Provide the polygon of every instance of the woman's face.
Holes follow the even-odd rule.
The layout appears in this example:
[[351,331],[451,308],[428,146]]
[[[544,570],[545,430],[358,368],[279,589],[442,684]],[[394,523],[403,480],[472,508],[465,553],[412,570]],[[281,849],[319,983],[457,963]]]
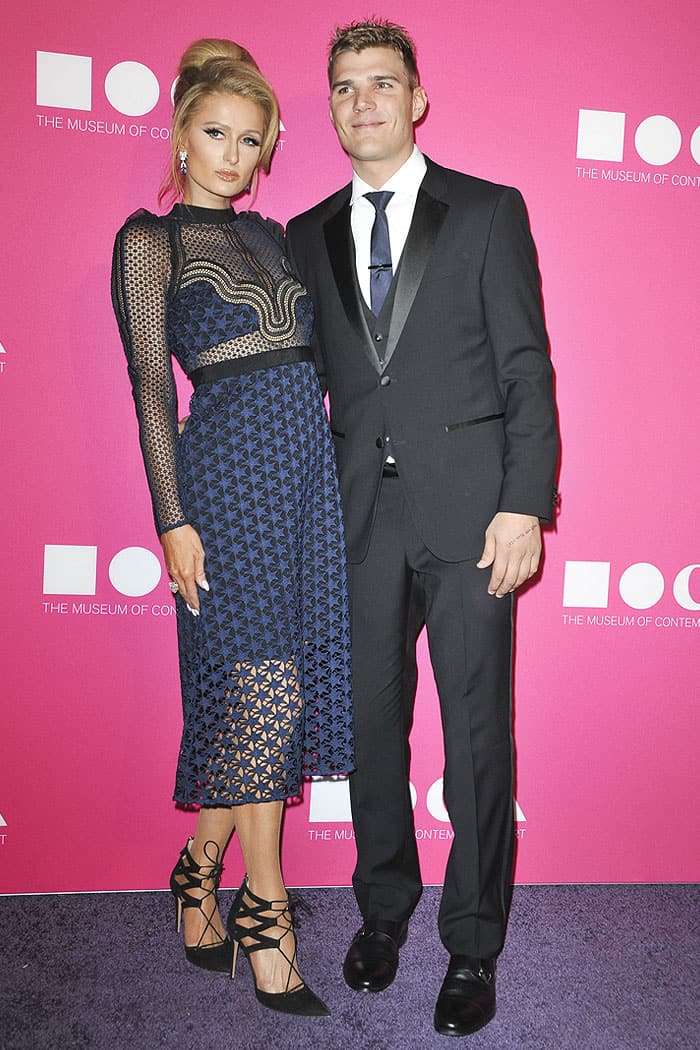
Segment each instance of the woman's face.
[[224,209],[249,183],[259,163],[263,136],[265,128],[263,111],[257,103],[240,96],[216,93],[206,97],[195,112],[177,148],[187,150],[187,172],[185,176],[184,203],[203,207]]

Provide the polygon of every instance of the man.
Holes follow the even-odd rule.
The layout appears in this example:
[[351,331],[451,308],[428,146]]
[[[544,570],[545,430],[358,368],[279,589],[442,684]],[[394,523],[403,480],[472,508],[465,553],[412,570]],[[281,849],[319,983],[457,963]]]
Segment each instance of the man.
[[354,169],[352,183],[289,224],[290,255],[316,306],[315,340],[320,373],[329,393],[345,518],[353,639],[353,685],[358,767],[349,788],[358,853],[353,885],[364,923],[345,956],[344,977],[352,989],[379,992],[393,981],[421,884],[408,782],[416,636],[425,620],[441,709],[445,751],[444,797],[454,833],[439,914],[439,932],[451,959],[435,1008],[435,1028],[445,1035],[465,1035],[485,1025],[495,1014],[495,961],[503,945],[511,894],[513,843],[511,673],[513,592],[539,569],[541,521],[551,516],[558,441],[537,264],[524,205],[518,191],[440,168],[414,146],[414,125],[426,113],[427,97],[419,83],[413,43],[401,27],[375,20],[337,30],[329,53],[330,117]]

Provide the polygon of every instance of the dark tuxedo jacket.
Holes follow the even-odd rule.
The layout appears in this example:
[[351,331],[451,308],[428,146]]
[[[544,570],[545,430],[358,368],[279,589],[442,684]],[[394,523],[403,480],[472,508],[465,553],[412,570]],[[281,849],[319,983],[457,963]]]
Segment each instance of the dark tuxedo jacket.
[[381,360],[366,320],[356,275],[350,220],[350,185],[290,222],[286,236],[291,263],[311,294],[316,313],[314,345],[321,382],[329,393],[349,560],[362,561],[367,551],[381,478],[385,435],[390,436],[413,521],[425,545],[439,558],[452,562],[481,555],[487,525],[497,510],[533,514],[547,521],[552,511],[558,439],[547,338],[542,312],[539,273],[524,203],[518,191],[440,167],[429,160],[395,282],[393,308]]

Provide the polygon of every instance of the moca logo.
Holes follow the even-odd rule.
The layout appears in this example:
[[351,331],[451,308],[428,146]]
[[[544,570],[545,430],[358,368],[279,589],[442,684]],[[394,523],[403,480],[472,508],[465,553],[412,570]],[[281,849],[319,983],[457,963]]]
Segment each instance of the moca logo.
[[[627,115],[623,112],[579,109],[577,148],[576,157],[580,159],[623,162],[626,119]],[[680,153],[683,141],[681,130],[675,121],[665,115],[653,115],[642,120],[635,130],[634,145],[638,156],[650,165],[661,166],[671,163]],[[700,125],[690,136],[689,149],[692,157],[700,166]]]
[[[36,104],[40,106],[87,111],[92,110],[93,96],[93,57],[43,51],[36,51]],[[151,112],[160,98],[161,88],[155,73],[145,64],[135,61],[121,61],[110,68],[105,77],[103,86],[106,99],[117,112],[129,116],[141,116]],[[170,88],[170,98],[175,85],[175,80]],[[286,131],[284,125],[280,122],[280,131]]]
[[[611,563],[606,561],[566,561],[564,570],[563,607],[608,608],[610,589]],[[625,604],[634,609],[649,609],[659,602],[666,589],[665,577],[659,568],[647,562],[640,562],[627,566],[618,579],[618,591]],[[674,577],[672,591],[677,604],[687,610],[700,610],[700,601],[694,600],[690,588],[694,570],[700,570],[700,564],[694,563],[682,568]]]
[[[92,110],[93,79],[92,57],[42,51],[36,51],[36,105],[86,111]],[[104,92],[107,99],[115,110],[127,116],[141,116],[151,111],[159,101],[160,87],[157,77],[150,68],[142,63],[133,61],[122,61],[111,67],[104,80]]]
[[[348,779],[334,780],[319,779],[311,782],[309,823],[348,822],[352,821],[349,793]],[[439,778],[430,787],[426,795],[426,806],[431,815],[440,822],[449,823],[449,817],[443,801],[443,778]],[[523,824],[526,819],[518,803],[514,800],[516,821]],[[415,786],[410,782],[410,791],[414,810],[417,802],[417,792]]]
[[[46,544],[44,550],[43,591],[44,595],[96,595],[96,587],[98,548],[94,546],[70,545],[54,545]],[[119,593],[131,597],[143,596],[153,591],[160,581],[162,573],[161,563],[154,553],[146,548],[135,546],[122,549],[111,558],[108,571],[110,582]]]

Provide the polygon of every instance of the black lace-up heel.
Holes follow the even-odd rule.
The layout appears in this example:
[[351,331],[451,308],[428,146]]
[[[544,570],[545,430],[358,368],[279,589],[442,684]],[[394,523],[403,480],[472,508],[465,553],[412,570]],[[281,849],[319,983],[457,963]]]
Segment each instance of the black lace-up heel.
[[[197,944],[191,946],[185,945],[186,959],[194,965],[209,971],[230,972],[233,962],[233,946],[229,938],[222,938],[216,933],[217,941],[211,944],[201,944],[210,930],[215,930],[212,919],[218,908],[217,891],[223,869],[217,844],[211,840],[204,844],[205,863],[197,866],[189,851],[194,840],[190,839],[182,851],[170,879],[170,888],[176,903],[176,931],[180,931],[183,909],[196,908],[203,912],[206,922]],[[205,911],[205,902],[209,902],[212,895],[214,899],[212,912]],[[213,882],[213,888],[204,890],[202,884],[207,881]]]
[[[256,997],[260,1003],[271,1009],[288,1014],[307,1016],[330,1016],[330,1012],[324,1003],[304,983],[297,965],[296,942],[289,900],[266,901],[256,896],[249,888],[247,876],[236,895],[227,920],[228,933],[233,943],[232,979],[235,975],[238,946],[243,950],[253,973]],[[258,987],[251,961],[254,952],[273,949],[280,952],[289,966],[289,971],[285,990],[278,993],[265,992]],[[267,932],[280,927],[284,932],[271,935]],[[240,919],[253,920],[251,925],[241,924]],[[244,944],[243,940],[251,940],[253,944]]]

